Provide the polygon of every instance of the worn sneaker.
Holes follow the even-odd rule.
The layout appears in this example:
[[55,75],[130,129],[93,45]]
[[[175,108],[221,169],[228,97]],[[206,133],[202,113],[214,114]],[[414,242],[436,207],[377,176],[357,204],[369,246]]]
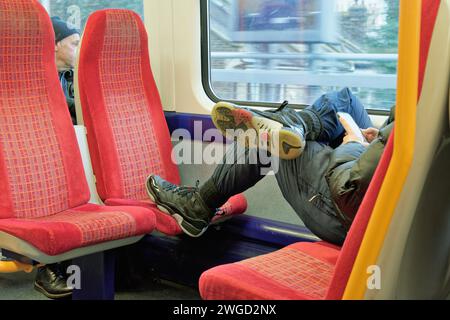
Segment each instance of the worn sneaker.
[[169,214],[175,218],[178,224],[185,233],[192,237],[201,237],[207,229],[214,214],[205,203],[200,195],[198,186],[194,187],[177,186],[157,176],[152,175],[147,179],[146,186],[147,192],[151,199],[158,207],[162,211]]
[[[273,155],[286,160],[292,160],[298,158],[302,153],[306,145],[306,138],[307,130],[305,122],[299,114],[291,109],[287,108],[288,102],[283,103],[279,109],[272,111],[261,111],[247,108],[239,107],[227,102],[219,102],[214,107],[212,113],[212,118],[215,125],[222,133],[225,136],[231,139],[235,139],[249,147],[259,147],[268,151]],[[247,137],[240,139],[239,133],[249,136],[250,132],[255,132],[253,144]]]

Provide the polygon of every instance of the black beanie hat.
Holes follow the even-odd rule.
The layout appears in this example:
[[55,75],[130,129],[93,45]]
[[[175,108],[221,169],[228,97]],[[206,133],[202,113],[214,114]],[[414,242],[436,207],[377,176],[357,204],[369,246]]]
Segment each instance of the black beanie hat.
[[55,34],[55,43],[57,43],[66,38],[74,34],[80,34],[80,32],[78,29],[69,27],[69,25],[58,17],[52,17],[51,19],[53,26],[53,27]]

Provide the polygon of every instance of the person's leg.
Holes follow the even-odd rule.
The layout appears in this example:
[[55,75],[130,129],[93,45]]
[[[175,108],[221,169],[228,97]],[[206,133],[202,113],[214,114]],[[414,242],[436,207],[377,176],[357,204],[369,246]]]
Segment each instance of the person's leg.
[[340,91],[334,91],[324,94],[309,107],[306,109],[313,109],[321,118],[323,126],[323,132],[317,140],[322,142],[329,143],[339,138],[345,131],[337,116],[337,112],[344,112],[350,114],[361,129],[366,129],[373,126],[371,119],[359,99],[354,95],[351,92],[348,88],[346,88]]
[[[362,130],[373,126],[368,114],[358,98],[347,88],[340,91],[334,91],[324,94],[309,107],[299,111],[289,108],[287,102],[283,103],[278,110],[263,111],[236,106],[225,102],[217,103],[213,110],[212,117],[215,125],[225,135],[228,130],[256,131],[258,138],[266,137],[267,141],[277,141],[278,148],[271,150],[272,143],[267,143],[267,149],[273,151],[280,159],[291,160],[301,155],[305,145],[305,140],[322,142],[330,145],[340,138],[341,142],[344,133],[344,129],[337,116],[337,112],[349,113]],[[276,133],[278,137],[272,137]]]
[[71,262],[66,262],[59,264],[51,264],[39,267],[37,270],[34,286],[35,289],[43,294],[47,297],[51,299],[65,299],[71,296],[73,290],[68,286],[67,281],[68,276],[66,272],[68,266]]
[[264,171],[268,171],[271,166],[269,157],[267,156],[261,162],[261,153],[256,149],[251,149],[245,148],[234,142],[230,147],[222,161],[216,168],[213,174],[200,188],[200,194],[207,205],[213,210],[219,208],[229,200],[233,196],[242,193],[255,185],[265,177]]
[[[347,232],[337,216],[325,176],[332,149],[323,144],[311,141],[307,145],[302,155],[294,160],[282,160],[275,157],[272,161],[279,187],[284,197],[299,216],[306,226],[316,235],[323,240],[339,245],[343,244]],[[262,165],[260,160],[255,162],[255,150],[239,148],[235,143],[223,161],[216,169],[213,175],[200,189],[200,194],[210,208],[217,208],[224,204],[230,197],[250,189],[265,177],[262,171],[271,167],[271,164]],[[229,161],[235,159],[234,163]],[[273,163],[279,161],[277,165]]]
[[342,245],[345,239],[347,232],[337,215],[331,196],[328,185],[325,179],[325,175],[332,149],[324,144],[312,141],[307,143],[307,145],[301,157],[295,160],[289,161],[281,160],[279,170],[276,176],[282,194],[309,230],[321,239],[337,245]]
[[234,142],[229,149],[221,164],[219,164],[213,176],[204,183],[200,188],[174,185],[158,176],[152,175],[147,179],[146,188],[150,198],[157,205],[159,209],[171,215],[177,220],[178,224],[186,234],[195,237],[199,237],[205,232],[214,216],[219,208],[228,201],[230,197],[239,194],[253,186],[262,179],[270,169],[271,158],[261,153],[256,149],[248,149],[240,146]]

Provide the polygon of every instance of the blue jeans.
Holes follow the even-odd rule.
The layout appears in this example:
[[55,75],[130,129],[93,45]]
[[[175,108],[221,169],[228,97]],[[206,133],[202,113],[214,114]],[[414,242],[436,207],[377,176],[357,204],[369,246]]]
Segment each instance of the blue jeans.
[[337,112],[344,112],[350,114],[361,129],[366,129],[373,126],[371,119],[360,101],[356,96],[355,97],[347,87],[340,91],[333,91],[325,94],[315,101],[312,106],[308,107],[318,112],[321,118],[323,125],[323,132],[317,141],[328,144],[340,138],[344,133],[344,129],[337,117]]

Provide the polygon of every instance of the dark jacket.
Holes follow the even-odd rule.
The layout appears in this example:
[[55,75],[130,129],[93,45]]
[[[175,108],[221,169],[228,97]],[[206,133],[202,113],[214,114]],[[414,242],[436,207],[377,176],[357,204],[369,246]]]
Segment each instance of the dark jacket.
[[354,142],[339,146],[332,154],[326,176],[333,200],[336,204],[338,213],[343,222],[345,227],[349,228],[354,218],[358,211],[377,167],[394,125],[395,108],[394,107],[388,120],[382,127],[378,138],[371,143],[369,147],[364,147],[361,143]]
[[72,120],[72,122],[75,126],[77,123],[76,112],[75,108],[74,89],[74,74],[73,70],[66,70],[68,71],[59,72],[59,78],[66,100]]

